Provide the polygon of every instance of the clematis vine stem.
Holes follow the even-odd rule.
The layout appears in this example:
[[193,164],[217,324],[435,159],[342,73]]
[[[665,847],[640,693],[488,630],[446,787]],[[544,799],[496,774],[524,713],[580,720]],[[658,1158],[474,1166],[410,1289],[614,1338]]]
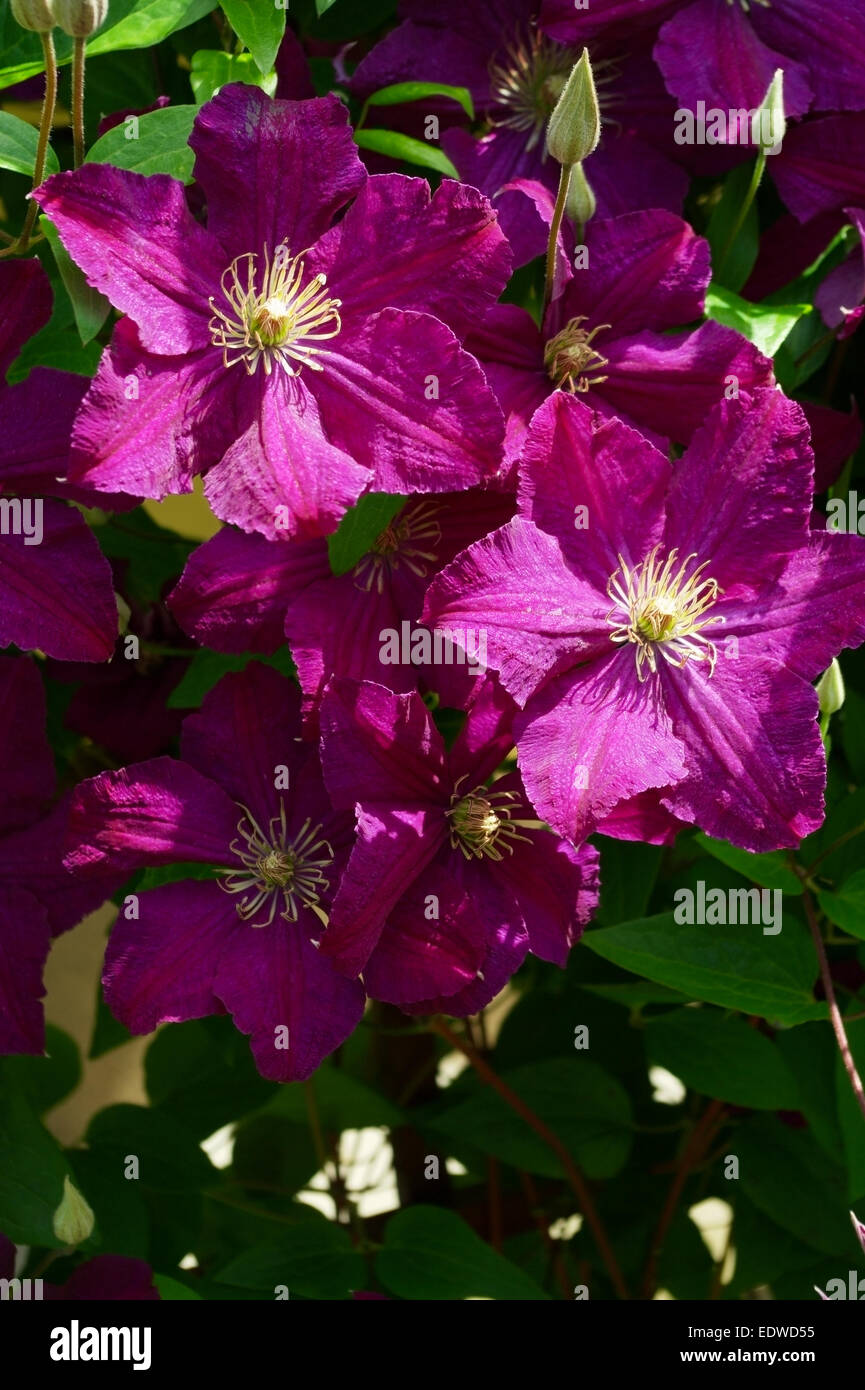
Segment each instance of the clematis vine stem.
[[72,73],[72,108],[74,151],[74,167],[78,168],[84,161],[85,147],[84,107],[86,37],[76,36],[74,42]]
[[817,956],[831,1022],[843,1064],[859,1108],[865,1118],[865,1090],[854,1060],[847,1036],[843,1017],[838,1006],[825,946],[817,919],[811,895],[808,889],[806,872],[795,865],[795,871],[804,884],[803,900],[806,916]]
[[554,281],[558,236],[565,210],[571,179],[572,169],[571,165],[561,165],[559,184],[550,230],[546,258],[544,302],[544,312],[552,299]]
[[[57,63],[52,30],[40,34],[45,66],[45,91],[41,115],[32,188],[37,189],[43,181],[47,151],[54,119],[57,93]],[[38,204],[31,198],[21,234],[14,249],[22,253],[27,249],[38,212]]]
[[578,1200],[582,1212],[592,1232],[612,1283],[621,1299],[629,1299],[629,1293],[605,1229],[601,1222],[585,1180],[563,1142],[506,1082],[496,1073],[471,1044],[454,1032],[441,1017],[433,1017],[428,1025],[455,1049],[463,1053],[482,1080],[493,1088],[501,1098],[548,1146],[556,1155],[562,1165],[568,1181]]

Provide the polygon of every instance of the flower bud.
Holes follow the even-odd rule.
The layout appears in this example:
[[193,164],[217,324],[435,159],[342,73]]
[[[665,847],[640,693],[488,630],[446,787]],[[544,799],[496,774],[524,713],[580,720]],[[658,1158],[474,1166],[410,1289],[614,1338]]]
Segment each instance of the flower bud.
[[86,38],[93,34],[105,21],[108,11],[108,0],[51,0],[56,22],[63,31],[75,38]]
[[817,685],[820,713],[825,717],[835,714],[842,708],[845,698],[845,687],[840,667],[837,658],[834,658],[830,666],[821,677]]
[[76,1247],[89,1238],[93,1231],[95,1223],[94,1213],[82,1195],[74,1186],[68,1177],[65,1176],[63,1197],[54,1214],[53,1221],[53,1230],[55,1235],[65,1246]]
[[594,215],[596,210],[596,200],[592,189],[586,178],[582,163],[577,163],[572,169],[566,204],[566,214],[573,225],[579,229],[583,228]]
[[35,32],[44,33],[50,32],[54,27],[56,22],[52,9],[51,0],[11,0],[11,7],[13,15],[18,24],[25,29]]
[[755,114],[755,129],[752,136],[754,142],[767,154],[773,154],[779,151],[786,132],[786,124],[783,89],[784,83],[784,69],[777,69],[760,106]]
[[863,1251],[865,1254],[865,1224],[859,1221],[855,1213],[851,1210],[850,1214],[851,1220]]
[[601,131],[600,112],[588,50],[584,48],[582,55],[573,68],[549,120],[547,131],[547,148],[558,164],[570,166],[583,161],[598,145]]

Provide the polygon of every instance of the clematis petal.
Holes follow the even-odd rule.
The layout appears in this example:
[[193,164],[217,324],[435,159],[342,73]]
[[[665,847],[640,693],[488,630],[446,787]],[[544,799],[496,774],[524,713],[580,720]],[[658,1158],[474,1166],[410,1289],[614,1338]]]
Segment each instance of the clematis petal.
[[29,658],[0,655],[0,765],[4,769],[0,784],[0,832],[31,824],[44,810],[54,790],[55,772],[53,756],[45,734],[46,703],[43,683],[36,663]]
[[75,415],[90,384],[89,379],[68,372],[36,367],[25,380],[0,393],[0,487],[28,494],[63,493],[58,480],[65,477],[69,463],[70,439]]
[[865,111],[827,116],[792,127],[786,134],[781,152],[773,158],[771,172],[783,200],[800,222],[806,222],[819,215],[853,205],[865,206],[865,169],[861,156],[865,133]]
[[0,647],[12,642],[26,650],[38,649],[60,660],[107,662],[113,653],[118,624],[110,567],[81,514],[65,503],[51,499],[36,499],[34,505],[42,508],[42,541],[31,545],[25,535],[0,536],[0,591],[4,595],[0,611]]
[[330,574],[327,546],[323,539],[290,542],[268,542],[263,536],[251,535],[226,527],[191,553],[179,582],[168,597],[168,605],[183,630],[208,647],[225,652],[274,652],[285,640],[285,613],[301,600],[305,587]]
[[260,1074],[273,1081],[296,1081],[308,1078],[324,1058],[344,1041],[362,1017],[365,1000],[364,989],[357,981],[345,979],[310,941],[298,924],[286,924],[278,919],[269,927],[258,929],[248,927],[234,934],[218,965],[215,988],[241,1032],[250,1035],[250,1044]]
[[359,802],[446,803],[444,745],[427,709],[418,693],[397,695],[379,684],[340,678],[329,683],[321,709],[322,755],[325,779],[335,806],[351,810]]
[[627,647],[553,680],[533,699],[515,721],[519,766],[529,797],[538,814],[563,836],[580,843],[618,803],[650,788],[676,784],[685,774],[684,745],[674,731],[672,720],[655,681],[637,682],[633,652]]
[[367,176],[352,137],[345,106],[334,95],[302,101],[273,100],[257,87],[235,82],[224,88],[199,111],[189,143],[196,156],[194,173],[207,198],[209,230],[224,252],[218,275],[237,257],[287,243],[293,255],[306,251],[325,231],[336,214],[361,188]]
[[222,1012],[220,1001],[214,993],[213,984],[220,960],[235,934],[255,931],[240,924],[232,898],[217,883],[188,880],[159,886],[140,894],[138,920],[117,919],[107,944],[103,982],[105,999],[113,1014],[134,1033],[148,1033],[164,1022],[186,1021]]
[[578,849],[546,831],[531,833],[530,842],[514,841],[512,855],[506,855],[497,867],[502,880],[508,884],[521,908],[533,954],[562,967],[566,964],[569,951],[576,943],[599,903],[599,852],[588,843]]
[[4,883],[0,887],[0,1055],[13,1053],[40,1054],[44,1051],[44,1018],[41,1000],[45,992],[42,977],[50,943],[50,935],[45,910],[30,893],[16,886],[8,886]]
[[44,212],[56,224],[68,253],[84,272],[89,283],[106,295],[117,309],[132,316],[144,347],[155,354],[175,355],[199,350],[211,344],[209,297],[217,293],[225,262],[217,240],[196,222],[188,208],[183,184],[163,174],[145,175],[96,163],[50,177],[35,194]]
[[73,876],[63,865],[63,855],[69,816],[71,796],[67,795],[44,817],[32,825],[0,838],[0,877],[7,886],[23,888],[34,897],[45,910],[51,935],[55,936],[73,927],[87,915],[101,906],[111,894],[122,886],[125,876],[121,871],[108,880],[101,878],[95,882],[81,880]]
[[0,381],[5,382],[7,372],[26,342],[49,321],[52,305],[52,293],[47,274],[38,259],[0,261]]
[[[784,0],[784,5],[752,8],[750,19],[762,40],[807,69],[814,94],[814,109],[819,110],[859,110],[865,107],[865,81],[859,56],[865,44],[865,17],[857,0],[837,0],[833,4],[831,25],[826,23],[826,13],[820,0]],[[787,76],[785,69],[785,104]]]
[[104,1299],[114,1301],[151,1301],[160,1299],[160,1294],[154,1283],[153,1271],[146,1261],[127,1257],[107,1254],[97,1256],[76,1268],[65,1284],[57,1291],[56,1296],[66,1301],[95,1301]]
[[65,865],[73,872],[104,876],[149,865],[189,862],[238,867],[229,845],[236,837],[239,814],[236,806],[220,787],[190,766],[169,757],[161,757],[113,772],[106,772],[82,782],[73,791]]

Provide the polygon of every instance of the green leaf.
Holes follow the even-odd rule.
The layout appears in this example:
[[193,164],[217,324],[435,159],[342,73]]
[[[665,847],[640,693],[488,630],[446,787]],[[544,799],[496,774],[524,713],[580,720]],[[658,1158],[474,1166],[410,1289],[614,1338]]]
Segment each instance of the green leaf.
[[101,329],[111,311],[110,301],[97,290],[88,285],[84,274],[69,256],[62,244],[56,227],[46,216],[39,216],[39,224],[52,250],[58,270],[71,302],[82,345],[87,345]]
[[[130,601],[146,605],[161,602],[167,585],[178,578],[194,546],[191,542],[157,524],[142,507],[93,525],[93,530],[103,552],[109,559],[126,561],[123,571],[123,588]],[[190,648],[190,658],[194,649]]]
[[341,1227],[323,1219],[319,1222],[302,1224],[285,1231],[280,1239],[256,1245],[235,1258],[214,1277],[219,1283],[266,1292],[272,1299],[278,1286],[287,1286],[290,1295],[296,1292],[306,1298],[332,1300],[348,1299],[352,1291],[363,1287],[366,1281],[366,1266],[362,1255],[353,1249],[347,1232]]
[[844,930],[860,939],[865,939],[865,869],[860,869],[849,877],[836,892],[819,891],[817,896],[820,907],[829,919]]
[[[334,1066],[326,1064],[317,1069],[312,1082],[319,1118],[323,1128],[339,1132],[344,1130],[374,1126],[393,1126],[406,1122],[403,1112],[383,1095]],[[267,1113],[281,1115],[299,1124],[308,1124],[307,1102],[302,1083],[289,1083],[281,1085],[267,1108]]]
[[405,504],[405,497],[381,493],[368,493],[345,513],[337,531],[328,538],[328,548],[331,570],[336,575],[347,573],[370,549],[374,542]]
[[260,71],[265,75],[271,71],[286,28],[287,7],[280,7],[271,0],[221,0],[221,7],[234,31],[251,53]]
[[261,1078],[256,1070],[246,1039],[238,1034],[229,1020],[218,1020],[228,1025],[220,1037],[199,1021],[176,1024],[159,1032],[146,1051],[144,1064],[146,1088],[152,1103],[166,1113],[173,1114],[198,1138],[205,1138],[227,1123],[234,1121],[267,1102],[273,1090],[272,1085]]
[[169,1276],[161,1274],[154,1274],[154,1281],[163,1301],[200,1301],[201,1296],[186,1284]]
[[580,943],[597,954],[638,975],[682,991],[687,997],[771,1019],[789,1025],[827,1016],[826,1004],[814,1001],[812,990],[816,967],[804,927],[793,918],[785,917],[783,929],[779,935],[765,938],[760,927],[736,926],[684,925],[676,923],[672,912],[612,927],[587,931]]
[[[546,1060],[504,1072],[503,1079],[557,1135],[587,1175],[594,1178],[611,1177],[624,1166],[631,1146],[632,1107],[626,1091],[610,1073],[575,1050],[572,1057]],[[492,1089],[476,1086],[468,1098],[429,1115],[428,1127],[469,1143],[519,1168],[542,1176],[562,1177],[561,1163],[551,1148]]]
[[730,1141],[730,1152],[739,1158],[739,1179],[743,1190],[756,1207],[777,1224],[814,1249],[830,1254],[851,1255],[851,1232],[841,1170],[831,1162],[806,1130],[794,1130],[774,1117],[760,1116],[743,1123]]
[[360,148],[384,155],[394,160],[432,169],[450,178],[458,180],[459,176],[455,167],[445,154],[434,144],[412,138],[401,133],[384,129],[363,129],[355,132],[355,142]]
[[812,306],[806,303],[782,306],[751,303],[717,284],[713,283],[706,292],[705,310],[708,317],[740,332],[758,347],[766,356],[773,357],[800,319],[813,313]]
[[[121,122],[95,142],[86,155],[86,162],[105,163],[145,175],[158,173],[167,174],[185,183],[192,182],[194,155],[188,143],[197,109],[193,106],[173,106],[153,111],[136,118],[137,125]],[[132,139],[129,132],[136,133]]]
[[62,1244],[53,1234],[53,1217],[62,1197],[64,1178],[69,1175],[69,1169],[58,1144],[38,1120],[30,1100],[14,1079],[5,1059],[0,1065],[0,1231],[17,1244],[27,1244],[57,1248]]
[[777,1047],[740,1018],[727,1017],[711,1008],[681,1008],[649,1020],[645,1026],[646,1053],[653,1063],[665,1067],[689,1087],[707,1096],[754,1109],[797,1109],[800,1102],[799,1091],[794,1077]]
[[542,1289],[519,1268],[487,1245],[457,1214],[441,1208],[416,1205],[400,1211],[387,1222],[384,1245],[376,1259],[376,1273],[383,1284],[393,1293],[404,1299],[423,1301],[478,1299],[525,1300],[539,1301],[548,1298]]
[[842,1136],[835,1099],[835,1068],[837,1049],[832,1030],[823,1023],[814,1022],[777,1033],[775,1041],[796,1079],[800,1097],[797,1108],[804,1114],[811,1132],[822,1147],[835,1161],[842,1148]]
[[315,0],[315,4],[316,14],[320,17],[328,11],[336,2],[336,0]]
[[366,106],[389,106],[436,97],[449,98],[461,106],[470,119],[474,120],[474,107],[471,95],[467,88],[460,86],[452,86],[434,82],[408,81],[390,85],[375,92],[366,101]]
[[101,982],[97,985],[97,1006],[93,1032],[87,1057],[92,1060],[132,1040],[133,1036],[126,1027],[113,1016],[103,998]]
[[[848,1174],[848,1196],[850,1203],[860,1204],[865,1197],[865,1123],[840,1053],[836,1049],[835,1066],[835,1089],[838,1119],[843,1139],[842,1151]],[[865,1076],[865,1018],[851,1018],[844,1022],[853,1059],[860,1077]],[[850,1012],[859,1012],[859,1007],[854,1003]]]
[[[0,110],[0,167],[32,177],[34,172],[38,140],[38,130],[27,122],[8,112]],[[46,152],[45,167],[45,177],[58,171],[60,166],[53,149],[49,146]]]
[[167,703],[168,708],[190,709],[199,707],[205,696],[226,673],[244,670],[251,660],[259,660],[290,678],[294,678],[296,671],[287,646],[271,656],[262,656],[256,653],[227,654],[201,649],[195,652],[182,679],[169,696]]
[[212,1180],[216,1172],[195,1139],[176,1117],[151,1108],[132,1104],[114,1104],[97,1113],[88,1126],[86,1140],[91,1149],[113,1157],[117,1167],[118,1181],[124,1181],[123,1172],[127,1156],[135,1156],[139,1162],[139,1180],[143,1188],[162,1193],[187,1193],[202,1187]]
[[601,855],[601,899],[595,921],[602,925],[611,925],[624,920],[632,920],[646,911],[664,851],[658,847],[637,842],[620,840],[598,835],[596,839]]
[[262,74],[252,55],[247,53],[234,55],[217,50],[200,50],[193,54],[190,77],[190,81],[196,101],[200,105],[208,101],[224,86],[230,83],[241,83],[259,87],[272,97],[275,93],[277,82],[276,73]]
[[803,891],[802,883],[790,867],[786,854],[782,851],[767,853],[752,853],[722,841],[715,840],[700,832],[694,838],[696,843],[717,859],[753,882],[770,889],[777,889],[792,895],[801,895]]
[[45,1056],[22,1056],[9,1057],[4,1064],[4,1073],[13,1079],[38,1114],[43,1114],[75,1089],[81,1079],[81,1065],[78,1047],[74,1039],[62,1030],[48,1023],[46,1027]]
[[[713,208],[706,232],[712,253],[712,261],[718,283],[734,291],[740,290],[749,277],[756,261],[759,250],[759,222],[756,202],[752,202],[745,220],[732,245],[730,240],[750,183],[753,165],[748,162],[735,168],[725,180],[720,198]],[[717,270],[724,258],[723,271]],[[729,245],[729,255],[724,256]]]
[[252,1117],[242,1123],[236,1131],[233,1154],[232,1175],[242,1187],[249,1183],[252,1190],[277,1190],[294,1194],[305,1187],[321,1166],[308,1124],[299,1124],[278,1115],[263,1113]]

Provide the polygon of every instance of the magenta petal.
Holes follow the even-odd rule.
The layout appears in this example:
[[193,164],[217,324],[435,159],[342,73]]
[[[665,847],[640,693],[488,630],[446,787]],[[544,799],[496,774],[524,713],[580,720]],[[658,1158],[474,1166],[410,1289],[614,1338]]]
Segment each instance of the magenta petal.
[[662,673],[665,701],[686,751],[688,775],[662,797],[665,806],[684,821],[696,821],[709,834],[756,853],[794,846],[822,823],[826,763],[817,723],[818,699],[809,683],[768,663],[750,658],[740,674],[737,662],[720,659],[711,675],[707,664],[690,662],[681,671],[665,663]]
[[236,932],[220,960],[214,987],[242,1033],[249,1034],[253,1054],[261,1076],[278,1081],[304,1080],[351,1033],[363,1014],[365,995],[360,983],[343,978],[309,940],[298,924],[289,924],[278,919],[269,927],[258,929],[246,927]]
[[[474,981],[487,954],[487,927],[477,901],[446,876],[445,861],[438,859],[411,883],[389,914],[387,922],[364,969],[364,983],[370,997],[399,1005],[436,996],[453,995]],[[431,897],[435,900],[436,918],[430,919]]]
[[370,178],[342,220],[318,244],[309,259],[308,271],[327,273],[328,292],[342,300],[341,316],[344,328],[386,307],[424,311],[441,319],[461,338],[499,296],[509,275],[511,255],[491,204],[474,188],[446,179],[432,195],[427,180],[386,173]]
[[284,643],[284,615],[298,602],[307,586],[331,574],[325,540],[273,542],[226,527],[192,552],[179,581],[168,598],[169,607],[183,630],[208,647],[225,652],[273,652]]
[[31,658],[2,655],[0,659],[0,765],[4,771],[0,783],[0,832],[29,824],[41,813],[54,791],[55,773],[53,756],[45,734],[45,693],[38,667]]
[[628,647],[550,682],[514,721],[521,775],[535,809],[554,829],[579,844],[620,801],[650,788],[674,784],[685,775],[684,746],[674,734],[672,721],[656,681],[637,682],[634,655]]
[[650,844],[666,846],[674,843],[677,835],[684,825],[660,803],[664,789],[644,792],[620,803],[598,824],[598,831],[613,839],[640,840]]
[[427,594],[423,621],[437,629],[474,632],[485,639],[488,665],[498,673],[507,691],[522,704],[546,678],[608,648],[610,627],[607,620],[610,604],[607,595],[581,576],[568,564],[558,541],[519,516],[504,527],[470,547],[434,580]]
[[52,293],[48,277],[39,260],[33,259],[0,262],[0,382],[5,382],[7,372],[26,342],[47,323],[51,315]]
[[515,702],[496,679],[491,676],[485,676],[479,683],[468,706],[466,721],[448,753],[448,768],[454,787],[466,778],[462,791],[469,791],[489,779],[513,746],[512,723],[517,710]]
[[19,886],[32,894],[45,909],[51,935],[55,936],[73,927],[89,913],[100,907],[111,893],[122,886],[124,876],[121,872],[107,881],[103,877],[94,882],[81,880],[73,876],[63,865],[63,853],[68,822],[71,795],[67,794],[46,816],[27,828],[19,830],[0,839],[0,877],[9,886]]
[[38,649],[60,660],[101,662],[111,659],[119,625],[109,565],[80,513],[65,503],[51,499],[43,500],[43,537],[40,544],[28,544],[25,535],[0,536],[0,647],[13,643],[26,650]]
[[851,398],[851,409],[849,413],[807,401],[799,402],[810,428],[815,470],[814,491],[817,495],[827,490],[837,479],[848,459],[856,452],[862,437],[862,422],[855,399]]
[[[69,462],[70,440],[75,414],[91,382],[86,378],[68,372],[36,367],[25,380],[0,393],[0,488],[27,494],[64,494],[58,480],[66,476]],[[99,505],[95,494],[91,504]]]
[[240,814],[237,807],[216,784],[186,764],[165,756],[113,772],[106,772],[78,784],[72,797],[66,866],[74,872],[106,875],[149,865],[190,862],[237,867],[238,862],[228,846],[236,836]]
[[154,1282],[153,1270],[145,1261],[116,1255],[101,1255],[87,1261],[76,1269],[59,1292],[59,1297],[66,1301],[151,1301],[161,1299]]
[[0,886],[0,1054],[18,1053],[39,1054],[44,1051],[44,1020],[41,1000],[44,994],[42,976],[50,945],[50,937],[45,911],[31,894],[18,887],[4,886]]
[[424,802],[402,804],[393,808],[378,802],[357,810],[358,838],[342,878],[322,941],[322,951],[345,975],[356,976],[362,971],[382,932],[386,919],[414,881],[433,860],[446,841],[448,824],[444,808]]
[[806,222],[820,214],[854,204],[865,206],[865,167],[861,155],[865,134],[865,112],[829,116],[792,127],[785,136],[782,151],[773,158],[771,172],[784,202],[800,222]]
[[[766,8],[752,8],[751,19],[762,39],[807,68],[814,93],[814,109],[819,110],[857,110],[865,106],[865,80],[860,59],[865,43],[865,15],[859,0],[833,0],[830,24],[822,0],[786,0]],[[788,74],[785,70],[785,93]]]
[[130,319],[118,323],[109,349],[103,354],[98,372],[85,397],[74,425],[69,473],[72,480],[108,491],[115,490],[158,500],[169,494],[191,492],[193,475],[218,458],[231,435],[230,390],[226,388],[224,367],[217,351],[207,351],[184,358],[163,358],[143,352]]
[[339,679],[329,685],[321,710],[322,752],[325,779],[335,806],[350,810],[359,802],[446,803],[444,746],[422,699],[417,693],[397,695],[379,684]]
[[249,425],[206,476],[205,493],[216,515],[247,530],[256,530],[272,540],[320,537],[336,530],[343,514],[370,484],[369,472],[354,459],[348,430],[343,447],[330,441],[320,421],[318,404],[304,380],[290,378],[279,370],[269,377],[259,372],[253,379],[235,375],[234,382],[249,403]]
[[503,428],[502,415],[475,359],[462,350],[450,329],[429,315],[387,308],[334,340],[334,348],[319,353],[323,371],[312,383],[329,439],[374,473],[374,490],[400,493],[457,491],[489,480],[498,469]]
[[509,886],[521,908],[529,936],[530,949],[534,955],[563,967],[571,950],[597,907],[599,895],[599,857],[596,849],[587,843],[578,849],[546,831],[531,833],[530,842],[514,841],[512,855],[506,855],[496,868],[501,879]]
[[561,316],[566,319],[580,313],[589,316],[592,324],[609,323],[617,338],[648,328],[660,330],[689,322],[702,314],[705,292],[711,276],[709,243],[694,233],[687,222],[669,212],[657,210],[634,212],[602,222],[590,221],[584,238],[589,252],[589,268],[577,269],[562,301]]
[[42,209],[55,222],[67,251],[84,272],[89,283],[106,295],[117,309],[129,314],[138,326],[142,344],[150,352],[169,355],[186,353],[211,345],[209,297],[217,292],[226,261],[216,240],[196,222],[188,208],[183,184],[165,175],[146,176],[101,164],[86,164],[76,171],[53,175],[37,193]]
[[367,177],[352,137],[345,106],[334,95],[303,101],[271,100],[258,88],[243,83],[226,86],[199,111],[189,143],[196,155],[195,176],[207,196],[209,230],[226,253],[219,273],[237,256],[271,250],[286,241],[293,256],[306,251],[324,232],[337,212],[359,191]]
[[559,539],[562,549],[582,581],[591,583],[606,603],[608,581],[623,559],[636,563],[660,537],[665,493],[671,477],[670,461],[638,433],[619,421],[605,421],[568,393],[557,392],[537,411],[522,456],[519,508],[540,529]]
[[696,551],[699,563],[707,563],[706,575],[716,580],[726,600],[760,592],[786,556],[807,542],[813,470],[807,423],[800,408],[777,390],[761,390],[748,397],[721,402],[698,432],[677,467],[667,506],[666,546],[678,548],[682,558]]
[[149,1033],[161,1023],[184,1021],[221,1012],[220,1001],[214,994],[213,983],[219,963],[234,935],[245,930],[254,936],[255,928],[241,926],[233,900],[218,883],[187,880],[151,889],[139,895],[139,919],[126,921],[121,911],[107,944],[103,982],[105,998],[113,1014],[134,1033]]
[[742,335],[711,320],[687,334],[663,335],[647,331],[603,345],[610,362],[604,369],[608,379],[591,395],[601,397],[606,405],[636,423],[642,429],[687,443],[710,411],[734,384],[742,391],[773,383],[772,363]]

